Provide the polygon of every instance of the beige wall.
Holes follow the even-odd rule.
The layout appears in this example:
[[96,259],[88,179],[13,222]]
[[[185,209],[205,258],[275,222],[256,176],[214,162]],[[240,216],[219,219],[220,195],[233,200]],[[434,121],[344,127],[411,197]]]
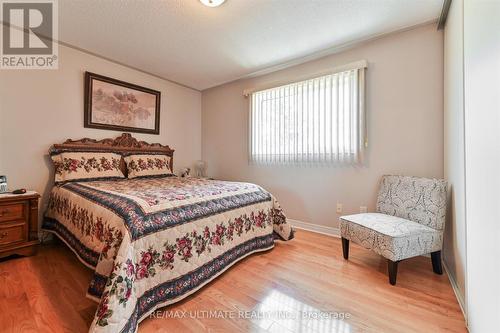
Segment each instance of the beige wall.
[[449,186],[449,198],[443,252],[445,265],[452,281],[456,286],[457,295],[463,309],[466,313],[465,297],[466,243],[465,204],[465,158],[464,135],[464,105],[463,46],[463,0],[452,1],[445,28],[444,41],[444,142],[445,149],[444,160],[444,174]]
[[[389,173],[431,177],[443,177],[443,34],[433,25],[427,25],[419,28],[385,37],[346,51],[264,76],[238,81],[210,89],[202,92],[202,145],[203,159],[208,162],[208,174],[216,178],[256,182],[277,196],[289,218],[320,225],[338,227],[335,203],[340,201],[344,206],[344,214],[359,212],[359,206],[367,205],[370,211],[374,209],[377,189],[381,175]],[[369,145],[367,163],[365,167],[303,167],[249,166],[247,156],[248,100],[242,96],[242,90],[275,81],[292,80],[296,77],[356,61],[366,59],[369,63],[367,75],[367,108]]]
[[90,71],[161,91],[161,114],[160,135],[132,134],[137,138],[152,142],[167,144],[176,151],[174,157],[174,169],[188,166],[201,157],[201,93],[102,59],[61,45],[59,51],[59,70],[0,70],[0,174],[7,174],[10,189],[23,187],[36,190],[45,195],[45,200],[52,183],[52,166],[48,159],[47,152],[51,144],[61,142],[68,138],[76,138],[89,137],[98,139],[119,136],[120,132],[83,128],[83,109],[84,71]]

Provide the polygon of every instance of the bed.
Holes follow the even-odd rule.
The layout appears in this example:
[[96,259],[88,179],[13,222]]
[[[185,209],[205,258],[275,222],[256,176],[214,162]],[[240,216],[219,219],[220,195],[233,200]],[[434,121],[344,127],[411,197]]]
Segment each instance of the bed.
[[[53,187],[43,222],[42,229],[58,236],[77,256],[82,263],[95,271],[86,295],[99,303],[95,316],[90,328],[90,332],[135,332],[139,322],[158,308],[177,302],[199,289],[222,273],[232,265],[251,254],[273,248],[275,240],[289,240],[293,238],[293,230],[287,223],[279,204],[271,194],[255,184],[192,178],[181,178],[174,175],[159,176],[128,179],[94,179],[64,182]],[[133,152],[163,154],[170,156],[170,170],[173,164],[173,150],[166,146],[138,141],[129,134],[122,134],[120,138],[99,140],[90,139],[70,140],[52,147],[51,154],[63,151],[77,151],[96,152],[111,151],[125,156]],[[123,158],[120,162],[121,169],[124,163]]]

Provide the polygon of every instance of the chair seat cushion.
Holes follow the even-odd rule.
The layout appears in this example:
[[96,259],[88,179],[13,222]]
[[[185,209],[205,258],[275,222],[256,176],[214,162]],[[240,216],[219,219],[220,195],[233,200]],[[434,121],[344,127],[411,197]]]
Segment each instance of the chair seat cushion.
[[378,213],[365,213],[345,216],[340,217],[340,224],[341,236],[365,247],[393,261],[397,261],[415,256],[421,255],[440,250],[442,245],[442,231],[436,230],[427,226],[399,217]]

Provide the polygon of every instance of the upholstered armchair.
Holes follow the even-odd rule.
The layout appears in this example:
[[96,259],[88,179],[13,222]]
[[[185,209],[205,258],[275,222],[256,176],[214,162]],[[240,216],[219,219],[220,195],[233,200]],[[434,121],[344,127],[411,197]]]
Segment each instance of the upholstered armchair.
[[394,286],[396,282],[398,264],[401,260],[430,253],[434,273],[442,275],[441,254],[446,208],[446,198],[447,182],[443,180],[401,176],[383,176],[378,195],[376,213],[366,213],[344,216],[340,217],[340,227],[344,259],[348,260],[349,250],[349,240],[379,254],[388,259],[389,282]]

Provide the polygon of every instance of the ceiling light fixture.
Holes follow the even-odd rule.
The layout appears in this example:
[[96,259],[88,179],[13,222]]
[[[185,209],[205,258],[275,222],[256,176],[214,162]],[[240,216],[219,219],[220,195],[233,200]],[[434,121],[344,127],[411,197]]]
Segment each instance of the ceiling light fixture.
[[226,0],[200,0],[201,3],[209,7],[216,7],[221,5]]

